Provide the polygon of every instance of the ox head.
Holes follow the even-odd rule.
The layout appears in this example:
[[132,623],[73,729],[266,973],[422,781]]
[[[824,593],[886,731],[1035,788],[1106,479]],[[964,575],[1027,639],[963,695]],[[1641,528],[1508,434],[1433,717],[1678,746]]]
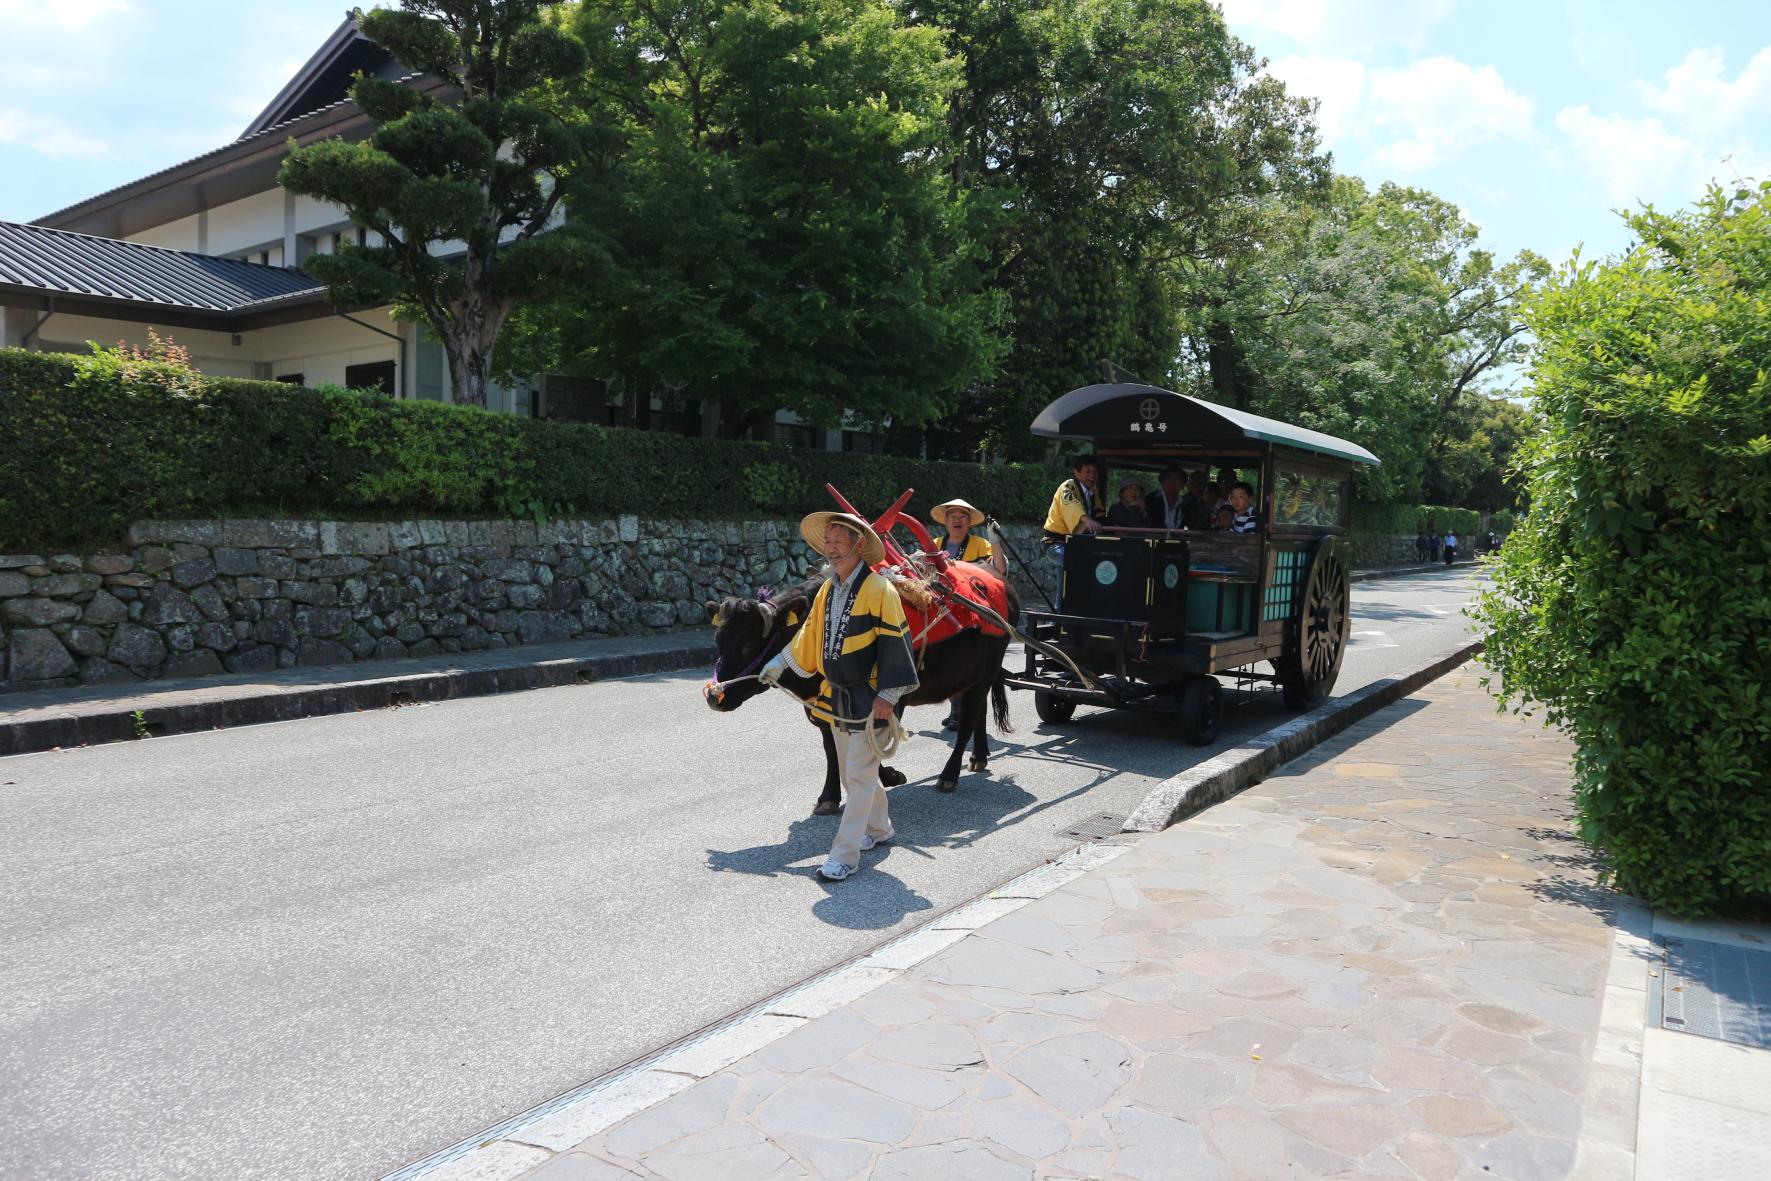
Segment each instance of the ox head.
[[717,603],[708,600],[704,605],[715,631],[716,660],[712,682],[703,695],[712,709],[729,712],[768,688],[756,680],[746,680],[723,690],[716,687],[734,679],[755,675],[767,661],[783,650],[806,616],[810,602],[802,592],[775,596],[765,587],[753,598],[730,596]]

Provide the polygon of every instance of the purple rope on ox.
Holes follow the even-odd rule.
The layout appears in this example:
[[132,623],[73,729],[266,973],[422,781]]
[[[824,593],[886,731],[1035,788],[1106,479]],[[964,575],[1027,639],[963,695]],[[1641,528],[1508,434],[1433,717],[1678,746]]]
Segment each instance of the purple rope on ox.
[[[766,660],[767,645],[765,644],[757,655],[743,671],[735,675],[734,679],[751,675],[757,671]],[[755,600],[759,603],[772,602],[775,593],[772,588],[761,586],[756,589]],[[723,683],[726,679],[722,674],[723,657],[716,656],[716,661],[713,667],[713,680]]]

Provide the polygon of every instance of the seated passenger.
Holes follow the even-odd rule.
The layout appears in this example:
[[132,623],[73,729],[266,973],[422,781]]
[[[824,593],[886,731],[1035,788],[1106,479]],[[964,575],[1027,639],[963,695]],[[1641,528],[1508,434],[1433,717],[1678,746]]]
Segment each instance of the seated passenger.
[[1232,512],[1231,532],[1240,533],[1252,533],[1258,531],[1258,521],[1252,498],[1252,487],[1244,482],[1238,482],[1231,486],[1227,508]]
[[1144,492],[1141,480],[1135,477],[1125,477],[1118,487],[1118,501],[1108,511],[1107,522],[1110,527],[1129,528],[1148,528],[1148,518],[1144,502]]
[[1186,500],[1183,475],[1179,468],[1170,467],[1162,470],[1159,476],[1159,487],[1145,498],[1144,505],[1149,527],[1170,530],[1179,530],[1186,527],[1183,507]]
[[1217,509],[1213,519],[1212,530],[1228,532],[1233,530],[1234,520],[1234,512],[1228,504],[1224,504]]
[[1237,470],[1230,466],[1224,466],[1221,470],[1217,486],[1221,489],[1219,504],[1229,503],[1232,489],[1240,480]]
[[1187,489],[1182,498],[1181,507],[1181,516],[1185,528],[1189,530],[1209,530],[1212,526],[1212,513],[1214,502],[1204,469],[1196,469],[1188,476]]

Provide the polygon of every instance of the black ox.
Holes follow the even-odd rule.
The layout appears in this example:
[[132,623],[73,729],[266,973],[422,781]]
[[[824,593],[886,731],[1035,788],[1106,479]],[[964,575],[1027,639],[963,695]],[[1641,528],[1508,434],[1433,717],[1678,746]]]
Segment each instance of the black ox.
[[[957,698],[959,719],[954,748],[936,783],[940,792],[953,792],[958,787],[959,765],[968,741],[974,746],[969,771],[988,769],[987,715],[993,711],[998,732],[1011,733],[1003,660],[1010,638],[969,629],[918,652],[920,685],[901,702],[907,706],[942,703]],[[729,597],[718,603],[704,604],[716,629],[716,682],[752,674],[784,648],[806,618],[823,578],[813,577],[800,584],[757,598]],[[812,717],[808,709],[807,716],[820,731],[826,760],[826,778],[813,815],[828,815],[840,812],[841,790],[835,743],[829,725]],[[706,698],[715,711],[730,712],[769,688],[756,680],[746,680]],[[816,696],[822,679],[786,673],[781,686],[806,700]],[[882,764],[879,779],[888,788],[906,782],[904,774]],[[1013,586],[1007,586],[1009,620],[1018,617],[1020,604]]]

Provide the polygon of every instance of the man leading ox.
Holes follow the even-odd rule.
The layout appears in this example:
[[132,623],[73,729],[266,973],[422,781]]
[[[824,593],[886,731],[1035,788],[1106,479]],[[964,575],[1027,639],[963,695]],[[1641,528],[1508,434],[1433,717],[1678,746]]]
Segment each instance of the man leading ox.
[[831,571],[814,598],[806,621],[783,651],[764,665],[758,676],[766,684],[778,684],[783,671],[823,678],[819,697],[809,705],[814,715],[833,726],[845,804],[830,854],[818,872],[826,880],[841,881],[858,870],[860,854],[892,837],[885,787],[879,783],[879,756],[867,732],[872,726],[890,723],[899,700],[919,683],[904,610],[895,587],[870,567],[884,559],[883,543],[867,522],[848,513],[821,512],[808,515],[799,526],[804,541],[828,560]]

